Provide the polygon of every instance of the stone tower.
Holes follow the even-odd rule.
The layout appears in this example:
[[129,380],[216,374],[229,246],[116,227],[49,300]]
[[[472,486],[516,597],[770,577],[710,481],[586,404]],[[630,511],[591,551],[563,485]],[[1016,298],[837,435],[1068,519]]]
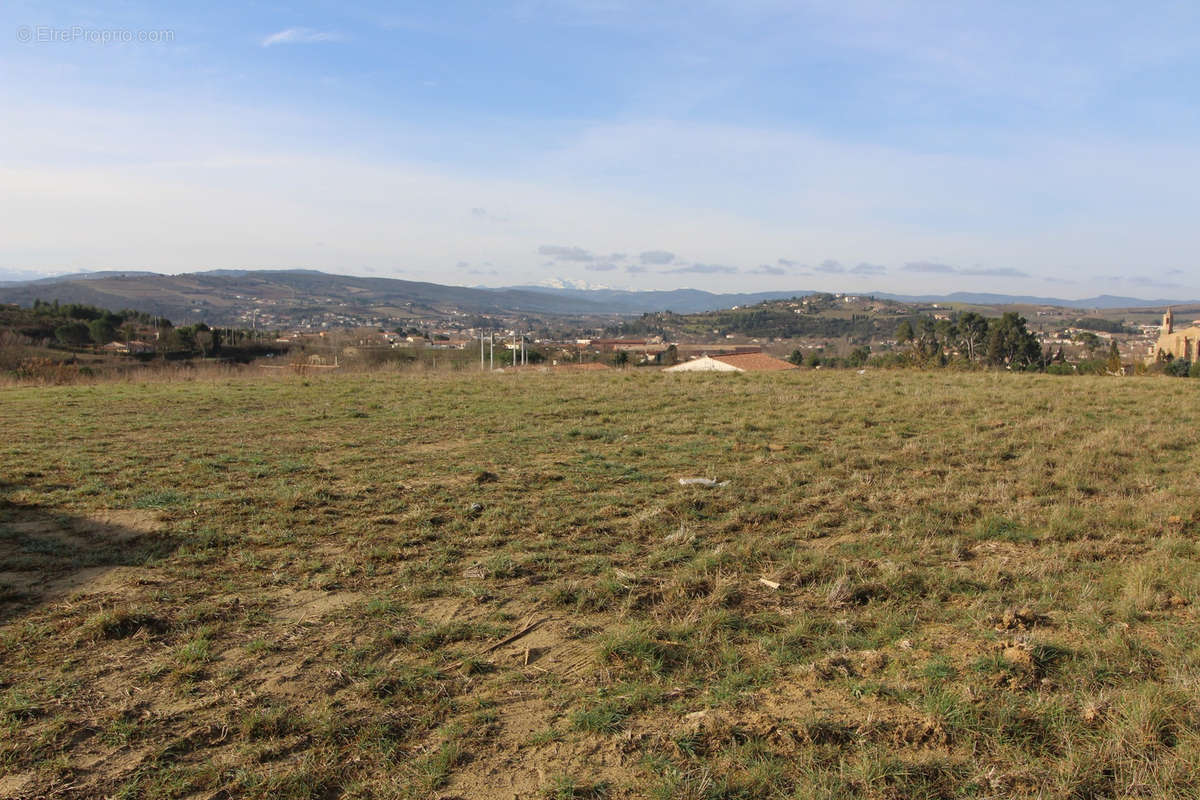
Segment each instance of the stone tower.
[[1162,328],[1159,334],[1169,334],[1173,333],[1173,321],[1174,323],[1173,311],[1169,306],[1163,317]]

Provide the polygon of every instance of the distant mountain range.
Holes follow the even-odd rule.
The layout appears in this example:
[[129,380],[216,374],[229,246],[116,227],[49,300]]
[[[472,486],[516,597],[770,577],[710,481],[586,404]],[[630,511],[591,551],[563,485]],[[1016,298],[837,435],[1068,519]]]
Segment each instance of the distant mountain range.
[[878,292],[870,294],[877,297],[905,302],[932,303],[961,303],[975,305],[1025,305],[1052,306],[1085,310],[1090,309],[1112,309],[1158,307],[1172,305],[1194,304],[1200,301],[1193,299],[1147,299],[1109,295],[1101,295],[1077,300],[1048,297],[983,293],[956,292],[944,295],[901,295]]
[[[817,292],[809,290],[716,294],[700,290],[686,289],[663,291],[635,291],[608,289],[583,289],[564,287],[525,285],[510,288],[576,298],[582,301],[602,304],[617,313],[640,313],[669,310],[681,313],[693,313],[728,308],[734,305],[752,305],[764,301],[806,296]],[[1108,295],[1103,295],[1075,300],[1061,298],[985,293],[956,292],[942,295],[907,295],[882,292],[856,292],[851,294],[910,303],[951,303],[988,306],[1005,305],[1029,305],[1062,307],[1082,310],[1151,307],[1196,303],[1200,301],[1176,299],[1145,299]]]
[[266,327],[372,324],[374,320],[447,318],[464,315],[598,315],[607,313],[602,306],[573,298],[516,289],[481,289],[392,279],[334,275],[308,270],[218,270],[167,276],[149,271],[107,271],[0,284],[0,303],[32,304],[35,299],[92,305],[113,309],[129,308],[161,315],[178,322],[204,321],[221,326],[256,322]]
[[[203,320],[217,325],[240,324],[255,318],[270,327],[293,326],[306,319],[311,324],[369,323],[373,320],[446,318],[465,315],[540,315],[573,316],[627,315],[668,310],[680,313],[695,313],[813,294],[809,289],[747,293],[715,293],[693,289],[650,291],[527,285],[497,288],[453,286],[395,279],[336,275],[310,270],[239,270],[223,269],[175,275],[136,270],[110,270],[0,283],[0,303],[32,304],[35,299],[68,303],[84,303],[114,309],[130,308],[163,315],[180,322]],[[874,292],[858,293],[902,302],[1056,306],[1083,310],[1165,306],[1198,301],[1175,299],[1147,299],[1106,295],[1075,300],[1061,298],[962,292],[940,295],[904,295]]]

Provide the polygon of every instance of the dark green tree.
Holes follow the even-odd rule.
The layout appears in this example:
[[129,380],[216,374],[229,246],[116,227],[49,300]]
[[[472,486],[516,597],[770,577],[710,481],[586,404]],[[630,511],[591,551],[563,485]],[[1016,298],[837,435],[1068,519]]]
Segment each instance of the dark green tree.
[[92,341],[98,345],[104,345],[114,341],[117,337],[117,330],[107,315],[91,321],[88,326],[89,334]]
[[167,337],[167,346],[169,350],[194,352],[197,348],[195,337],[196,331],[193,326],[182,326],[171,329]]
[[60,343],[69,346],[84,346],[91,342],[91,337],[88,326],[81,322],[73,321],[55,328],[55,336]]
[[1164,371],[1166,374],[1178,377],[1188,377],[1191,371],[1192,364],[1188,359],[1176,358],[1167,362]]
[[987,360],[990,365],[1016,369],[1038,368],[1041,364],[1042,358],[1041,348],[1036,337],[1026,329],[1026,320],[1016,312],[1005,312],[1002,317],[990,324],[990,330],[987,351]]

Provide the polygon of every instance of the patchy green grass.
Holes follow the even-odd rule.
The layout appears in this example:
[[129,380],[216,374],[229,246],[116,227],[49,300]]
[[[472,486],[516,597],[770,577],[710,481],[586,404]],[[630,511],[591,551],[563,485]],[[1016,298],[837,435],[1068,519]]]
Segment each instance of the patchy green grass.
[[[1200,436],[1200,405],[1188,381],[877,371],[727,376],[635,373],[502,376],[391,374],[0,389],[0,785],[16,797],[671,797],[692,798],[1193,797],[1200,793]],[[715,489],[678,484],[695,475],[729,482]]]

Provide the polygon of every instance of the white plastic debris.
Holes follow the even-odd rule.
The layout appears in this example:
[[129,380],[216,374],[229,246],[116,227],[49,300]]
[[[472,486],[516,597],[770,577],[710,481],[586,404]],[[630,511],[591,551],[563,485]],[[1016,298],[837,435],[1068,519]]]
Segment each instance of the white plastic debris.
[[728,481],[719,482],[708,478],[693,477],[691,478],[679,478],[679,484],[686,486],[693,485],[702,486],[710,488],[717,487],[721,487],[727,485]]

